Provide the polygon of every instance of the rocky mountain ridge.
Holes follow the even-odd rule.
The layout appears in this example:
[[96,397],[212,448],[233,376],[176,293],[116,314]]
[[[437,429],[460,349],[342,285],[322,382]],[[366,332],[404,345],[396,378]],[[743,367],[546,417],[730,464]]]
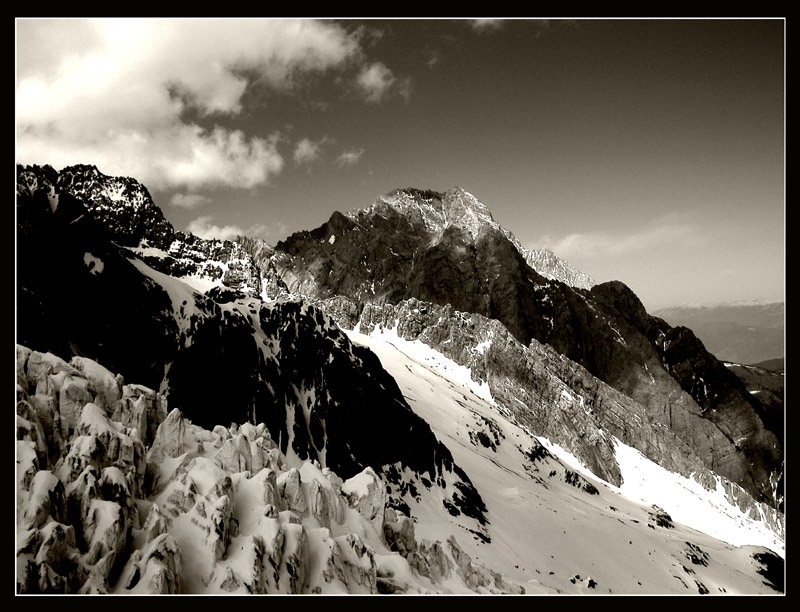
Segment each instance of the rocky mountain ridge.
[[195,280],[204,291],[216,285],[241,291],[256,297],[264,291],[263,274],[253,261],[249,253],[238,241],[206,239],[175,230],[155,204],[147,188],[131,177],[114,177],[103,174],[94,165],[74,165],[57,172],[50,166],[17,166],[17,196],[32,199],[37,193],[43,210],[45,199],[54,214],[59,205],[62,209],[87,210],[102,233],[117,244],[133,250],[149,265],[168,275]]
[[[170,253],[189,257],[172,258],[169,251],[144,252],[140,240],[139,253],[147,263],[165,274],[198,280],[198,270],[217,268],[220,257],[246,262],[247,274],[224,274],[220,285],[258,295],[254,285],[262,286],[261,298],[290,292],[315,300],[333,313],[346,312],[349,318],[357,317],[366,305],[396,304],[412,298],[499,320],[523,345],[537,340],[586,368],[588,372],[644,406],[647,416],[678,430],[680,435],[710,469],[745,487],[757,499],[781,507],[782,447],[779,439],[760,421],[760,404],[729,371],[713,359],[688,330],[668,327],[662,320],[649,316],[634,294],[620,283],[603,283],[585,291],[541,276],[529,266],[512,235],[494,222],[486,206],[461,188],[444,193],[406,189],[379,198],[372,207],[343,215],[335,212],[329,222],[316,230],[295,234],[272,249],[261,249],[257,242],[230,245],[170,234]],[[74,179],[64,181],[66,200],[104,191]],[[20,169],[20,184],[47,186],[52,177],[31,181],[31,169]],[[78,167],[85,174],[118,185],[92,168]],[[95,211],[102,226],[107,227],[105,207]],[[192,260],[193,271],[175,263]],[[55,187],[48,186],[47,195],[51,204]],[[698,413],[702,418],[700,428],[692,425]],[[67,178],[80,174],[69,168]]]
[[609,282],[583,289],[544,277],[529,266],[516,244],[492,219],[486,208],[464,190],[454,189],[442,196],[434,192],[405,189],[392,192],[367,208],[344,215],[335,212],[327,223],[312,231],[299,232],[277,244],[271,260],[289,290],[314,300],[336,316],[342,325],[351,329],[369,306],[397,305],[412,299],[499,321],[522,346],[535,342],[547,345],[641,406],[641,418],[661,423],[679,436],[710,469],[743,487],[758,501],[782,507],[782,441],[763,424],[761,404],[726,367],[712,356],[686,327],[671,327],[661,319],[650,316],[636,296],[621,282]]
[[[740,403],[733,418],[712,415],[736,390],[688,332],[647,316],[637,299],[620,283],[576,289],[538,274],[487,213],[462,194],[453,194],[444,226],[414,209],[410,221],[391,206],[384,215],[355,214],[358,222],[337,212],[323,228],[291,237],[273,249],[254,242],[216,243],[174,233],[155,248],[144,235],[136,246],[118,244],[101,208],[92,212],[74,192],[31,181],[26,168],[18,192],[18,243],[29,256],[19,263],[19,342],[39,352],[94,359],[161,394],[180,411],[175,421],[188,418],[206,440],[222,420],[262,428],[249,442],[266,436],[288,463],[316,463],[347,480],[369,468],[383,484],[387,512],[417,520],[431,504],[460,524],[455,533],[491,545],[493,528],[489,502],[409,402],[372,352],[354,343],[343,330],[375,331],[393,329],[405,338],[419,340],[469,369],[473,378],[487,385],[495,401],[483,423],[508,421],[530,436],[543,435],[561,444],[610,484],[622,482],[614,439],[622,439],[676,473],[691,473],[711,489],[719,482],[734,505],[783,536],[783,515],[764,504],[780,505],[782,465],[768,473],[738,468],[772,442],[767,429]],[[507,289],[522,278],[533,287],[538,323],[499,309],[505,320],[436,301],[451,294],[458,278],[488,252],[489,265],[500,278],[510,260],[519,266],[498,284],[478,280],[487,266],[466,277],[487,287]],[[200,277],[200,273],[234,256],[255,270],[254,276]],[[496,425],[469,431],[470,444],[479,449],[502,445]],[[622,378],[603,381],[591,367],[633,362],[646,357]],[[457,588],[517,589],[489,571]],[[557,348],[566,331],[581,333],[583,359],[575,360]],[[411,295],[397,302],[404,281],[416,278],[415,289],[433,283],[429,301]],[[70,429],[48,454],[51,468],[71,453]],[[465,549],[440,543],[429,550],[448,551],[452,561],[469,559]],[[232,568],[230,584],[267,585],[266,577],[241,580],[241,573]],[[407,231],[436,226],[438,241],[419,247],[428,234]],[[563,307],[582,303],[578,313],[563,330]],[[146,444],[154,445],[156,425],[141,425]],[[388,591],[411,588],[396,581],[375,581]],[[105,300],[64,300],[65,295],[104,296]],[[362,588],[363,581],[336,583],[347,590]],[[398,261],[409,276],[397,278],[392,269]],[[61,406],[48,412],[50,420],[61,419]],[[203,576],[219,560],[189,574]],[[274,579],[268,592],[289,588]],[[192,271],[169,262],[194,261]],[[574,324],[596,319],[589,331]],[[562,467],[549,471],[573,480]],[[373,253],[379,235],[385,252]],[[222,498],[204,501],[204,512]],[[758,465],[777,465],[772,455]],[[31,410],[18,403],[28,422]],[[542,456],[535,443],[528,454]],[[586,355],[602,345],[604,354]],[[78,411],[66,403],[65,416]],[[546,329],[544,342],[534,335]]]
[[464,229],[475,239],[482,228],[489,227],[503,234],[514,246],[530,266],[545,278],[557,280],[578,288],[589,289],[596,283],[589,276],[569,264],[547,249],[525,249],[510,231],[495,221],[489,208],[472,194],[460,187],[455,187],[445,192],[439,192],[412,188],[398,189],[377,198],[375,203],[368,207],[349,211],[346,216],[356,221],[365,214],[370,215],[378,214],[385,216],[389,208],[397,211],[404,216],[422,219],[427,233],[442,235],[450,224]]
[[102,174],[94,165],[76,165],[67,167],[58,172],[50,166],[17,166],[17,196],[33,197],[34,192],[44,193],[53,211],[59,206],[60,194],[67,193],[79,201],[96,219],[101,220],[104,228],[118,243],[127,246],[138,246],[142,240],[158,248],[168,248],[172,241],[174,230],[161,211],[154,203],[148,190],[136,180],[128,177],[113,177]]
[[[411,299],[398,305],[366,306],[354,328],[363,333],[387,330],[406,340],[418,340],[469,369],[474,379],[486,384],[499,408],[512,421],[564,448],[576,457],[596,475],[613,484],[620,485],[622,481],[616,457],[614,439],[619,440],[643,453],[649,459],[671,471],[693,479],[710,489],[718,488],[719,475],[713,471],[680,429],[670,427],[655,416],[644,411],[639,404],[595,377],[579,365],[565,358],[550,347],[533,340],[527,347],[521,344],[499,323],[474,314],[457,312],[452,309]],[[768,504],[755,502],[743,488],[723,478],[721,485],[731,504],[780,533],[784,531],[783,516]],[[673,421],[681,418],[687,421],[686,429],[709,441],[707,445],[723,447],[727,442],[713,426],[688,409],[682,417],[674,407]],[[691,399],[686,396],[684,403],[690,407]]]
[[[31,255],[20,262],[18,270],[18,343],[38,351],[63,356],[77,355],[92,358],[128,378],[162,393],[197,425],[211,429],[221,423],[264,422],[283,453],[317,461],[347,478],[369,465],[389,480],[396,505],[404,505],[410,481],[416,480],[419,487],[439,490],[443,500],[473,521],[472,530],[483,531],[482,501],[466,475],[407,404],[372,353],[351,343],[326,314],[306,303],[288,298],[267,303],[238,291],[214,287],[204,294],[178,279],[151,268],[131,250],[111,243],[90,217],[75,208],[40,209],[36,195],[31,199],[19,198],[19,248]],[[70,295],[105,296],[104,300],[69,300]],[[396,436],[377,440],[371,433],[391,430]],[[410,471],[402,476],[391,467],[398,462]],[[226,406],[223,416],[217,407]]]

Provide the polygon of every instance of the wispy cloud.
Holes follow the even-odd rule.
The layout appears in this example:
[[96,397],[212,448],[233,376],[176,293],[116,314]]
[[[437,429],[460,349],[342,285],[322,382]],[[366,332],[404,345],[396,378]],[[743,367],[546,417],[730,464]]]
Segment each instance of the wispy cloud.
[[438,66],[441,61],[442,54],[439,50],[435,49],[429,49],[427,52],[427,59],[426,63],[429,69],[433,69]]
[[313,141],[308,138],[304,138],[296,144],[293,155],[294,162],[297,164],[307,164],[319,159],[320,153],[321,141]]
[[550,249],[561,257],[570,260],[627,255],[632,255],[645,250],[670,245],[677,247],[684,247],[695,242],[699,234],[687,216],[680,215],[665,215],[649,225],[634,231],[625,233],[613,233],[605,231],[578,233],[574,233],[558,238],[544,235],[539,241],[540,245]]
[[471,19],[470,22],[472,28],[476,31],[482,33],[484,32],[497,30],[501,28],[503,24],[503,19],[480,18],[482,19]]
[[210,202],[212,200],[206,196],[198,194],[188,194],[178,193],[173,195],[169,203],[173,206],[185,209],[194,209]]
[[[523,23],[533,28],[528,31],[535,37],[538,38],[549,30],[551,23],[551,19],[517,18],[511,18],[507,19],[497,18],[481,18],[468,20],[472,30],[480,34],[486,34],[499,31],[504,28],[510,23]],[[561,19],[557,22],[561,24],[574,25],[574,20]]]
[[206,215],[194,219],[187,226],[185,231],[204,239],[232,240],[240,236],[245,236],[261,238],[267,240],[284,237],[288,229],[284,223],[277,223],[271,226],[263,223],[255,224],[247,228],[243,228],[237,225],[225,225],[221,226],[214,223],[214,216]]
[[401,79],[395,76],[393,72],[384,64],[380,62],[375,62],[364,67],[358,75],[357,82],[363,94],[368,102],[376,103],[381,101],[390,95],[397,93],[407,99],[410,95],[411,87],[409,79]]
[[[404,85],[384,64],[369,64],[357,38],[333,21],[277,19],[55,19],[17,21],[17,162],[47,164],[57,167],[90,161],[108,174],[135,176],[152,188],[223,186],[248,188],[267,183],[285,167],[277,133],[255,136],[227,127],[219,120],[242,114],[246,93],[262,88],[289,91],[328,71],[338,71],[344,82],[358,74],[358,84],[366,100],[374,102]],[[308,149],[298,152],[301,156],[313,153]]]
[[242,228],[236,225],[230,225],[220,226],[212,223],[214,217],[207,215],[198,218],[190,222],[187,227],[186,231],[199,237],[205,239],[231,240],[244,234]]
[[288,226],[282,222],[276,222],[270,225],[261,223],[253,225],[243,231],[243,235],[254,238],[260,238],[266,241],[271,242],[276,240],[285,238],[288,233]]
[[364,149],[352,149],[350,150],[344,151],[338,156],[337,160],[337,164],[340,166],[354,165],[358,163],[364,153]]
[[335,143],[335,139],[327,135],[315,140],[310,138],[303,138],[296,142],[292,155],[295,165],[308,165],[323,158],[323,149]]

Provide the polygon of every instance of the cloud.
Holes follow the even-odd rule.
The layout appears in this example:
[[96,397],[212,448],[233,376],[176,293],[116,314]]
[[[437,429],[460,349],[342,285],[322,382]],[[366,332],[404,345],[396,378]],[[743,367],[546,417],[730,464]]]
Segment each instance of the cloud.
[[[468,20],[471,29],[479,34],[487,34],[499,31],[511,23],[517,24],[522,23],[530,27],[527,32],[537,38],[548,32],[551,26],[551,19],[529,18],[509,18],[507,19],[472,19]],[[576,21],[567,19],[559,19],[558,24],[574,26]]]
[[185,209],[193,209],[201,206],[211,201],[211,199],[206,196],[198,194],[188,194],[176,193],[171,199],[169,203],[173,206]]
[[244,234],[244,232],[238,225],[231,225],[219,226],[212,223],[213,217],[209,215],[202,216],[190,222],[187,227],[186,231],[201,238],[206,239],[232,240]]
[[340,167],[348,165],[354,165],[358,163],[364,153],[364,149],[352,149],[350,150],[344,151],[339,155],[337,159],[337,163]]
[[426,63],[429,69],[434,69],[441,61],[441,52],[436,49],[431,49],[427,51],[427,59]]
[[333,21],[266,19],[67,19],[61,20],[18,20],[16,113],[18,163],[50,164],[58,168],[75,163],[92,163],[108,174],[135,176],[152,188],[174,186],[194,188],[216,184],[247,188],[266,183],[283,169],[284,161],[277,148],[277,136],[254,136],[220,126],[218,119],[234,117],[242,112],[245,93],[258,87],[291,91],[295,85],[330,70],[343,70],[364,59],[357,41]]
[[324,137],[319,140],[315,141],[308,138],[304,138],[297,142],[293,154],[293,159],[296,164],[308,164],[320,158],[322,146],[332,141],[331,138]]
[[547,236],[542,237],[540,244],[567,260],[583,260],[589,258],[628,256],[656,247],[673,246],[688,246],[697,240],[697,231],[684,217],[675,215],[666,215],[643,228],[620,236],[609,232],[599,232],[573,233],[557,239]]
[[259,223],[253,225],[242,232],[243,235],[253,238],[260,238],[266,241],[271,241],[286,238],[288,231],[288,227],[285,223],[279,222],[275,222],[274,224],[270,225]]
[[289,227],[279,221],[272,226],[261,223],[255,224],[246,229],[236,225],[228,225],[220,226],[213,223],[214,218],[209,214],[195,219],[188,224],[185,231],[203,239],[232,240],[242,236],[246,236],[268,240],[274,238],[284,238]]
[[473,29],[478,32],[494,31],[501,28],[503,24],[503,19],[487,19],[474,19],[470,20],[470,24]]
[[398,79],[387,66],[380,62],[374,62],[374,63],[364,66],[357,78],[357,82],[358,86],[368,102],[376,103],[379,102],[391,94],[396,93],[408,99],[411,91],[410,79]]

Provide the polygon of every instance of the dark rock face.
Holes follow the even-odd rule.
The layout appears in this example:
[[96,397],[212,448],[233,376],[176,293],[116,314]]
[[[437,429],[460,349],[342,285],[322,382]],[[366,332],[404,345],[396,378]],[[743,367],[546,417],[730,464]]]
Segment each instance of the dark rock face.
[[144,239],[157,248],[168,248],[172,238],[173,228],[153,201],[147,189],[134,179],[126,177],[110,177],[103,174],[93,165],[74,165],[57,172],[50,166],[41,167],[35,166],[24,167],[18,166],[18,196],[27,193],[31,197],[35,191],[41,190],[56,197],[61,193],[68,193],[83,204],[86,208],[100,223],[103,230],[120,244],[136,246]]
[[[456,482],[473,497],[480,497],[464,473],[456,470],[449,450],[437,441],[427,424],[413,413],[394,382],[369,350],[353,346],[328,315],[308,304],[288,299],[266,303],[230,289],[218,289],[205,295],[147,266],[129,250],[108,241],[108,235],[78,200],[62,192],[54,213],[44,189],[18,195],[18,245],[21,255],[18,268],[18,342],[38,351],[47,351],[69,360],[74,354],[98,361],[129,379],[165,393],[172,408],[179,408],[187,418],[207,429],[232,423],[264,422],[284,453],[290,450],[303,459],[315,459],[347,478],[369,466],[381,474],[399,466],[438,486]],[[399,503],[403,493],[394,494]]]
[[[64,168],[59,173],[49,166],[18,166],[18,197],[37,199],[39,209],[51,208],[56,216],[75,219],[85,215],[93,221],[92,235],[94,240],[101,235],[118,244],[138,251],[140,247],[150,247],[140,257],[152,268],[175,277],[194,276],[257,296],[262,292],[262,276],[270,277],[271,289],[275,295],[283,288],[274,273],[263,275],[243,246],[231,240],[207,240],[175,230],[155,204],[146,188],[134,179],[125,177],[112,177],[102,174],[95,166],[77,165]],[[161,254],[153,254],[153,249]]]
[[759,399],[762,412],[762,420],[767,428],[774,433],[779,440],[784,440],[784,371],[774,371],[763,367],[737,364],[726,363],[726,367],[738,377],[745,385],[748,391]]
[[[666,333],[663,357],[666,368],[685,390],[695,398],[703,415],[729,440],[745,460],[737,466],[731,466],[727,461],[725,467],[732,471],[732,479],[738,482],[753,482],[745,488],[775,486],[773,467],[782,461],[782,446],[775,434],[764,425],[762,403],[749,393],[738,377],[708,352],[689,329],[677,327]],[[782,505],[782,496],[775,500]],[[711,457],[712,468],[716,457]]]
[[[61,194],[56,212],[51,211],[46,190],[40,188],[31,196],[17,196],[18,292],[17,342],[59,355],[87,355],[156,389],[163,374],[163,365],[158,358],[169,350],[177,333],[175,322],[168,313],[171,306],[167,295],[137,271],[118,249],[106,240],[104,232],[79,201],[67,194]],[[146,312],[141,309],[142,303],[148,305]]]
[[371,208],[343,215],[336,212],[326,224],[311,232],[300,232],[277,244],[272,262],[290,290],[313,297],[323,305],[345,297],[352,305],[349,312],[338,304],[337,316],[343,315],[343,325],[353,325],[368,305],[397,304],[412,298],[497,320],[524,346],[534,341],[547,345],[644,407],[644,418],[671,428],[709,468],[740,484],[759,501],[780,505],[776,484],[783,471],[782,443],[761,422],[759,403],[698,341],[690,342],[685,332],[671,328],[662,320],[649,316],[638,298],[621,282],[603,283],[584,290],[542,276],[532,269],[508,232],[499,227],[483,205],[461,189],[443,193],[406,189],[379,198]]
[[[596,304],[610,317],[624,342],[633,349],[627,354],[633,358],[633,367],[610,369],[599,372],[600,377],[644,405],[653,407],[654,385],[641,384],[642,377],[630,376],[638,364],[645,363],[648,372],[658,384],[655,395],[674,381],[690,396],[696,406],[685,405],[686,410],[698,414],[713,427],[700,427],[684,421],[671,402],[663,405],[670,410],[666,421],[671,428],[682,433],[710,469],[738,483],[762,501],[770,501],[776,507],[782,507],[782,487],[776,486],[783,473],[783,449],[781,440],[764,425],[762,404],[728,368],[710,353],[689,329],[681,327],[672,328],[662,320],[648,315],[636,296],[621,283],[606,283],[592,288]],[[619,366],[621,360],[611,354],[606,363]],[[620,353],[618,346],[612,346],[616,353]],[[663,367],[654,358],[659,359]]]
[[[203,427],[211,428],[223,418],[237,422],[265,422],[284,454],[291,448],[301,459],[317,459],[347,479],[368,465],[376,469],[396,461],[435,480],[442,469],[452,469],[452,459],[446,449],[438,444],[430,430],[408,407],[394,382],[370,351],[352,344],[326,314],[299,301],[283,300],[272,303],[238,302],[257,312],[250,319],[239,309],[221,310],[217,316],[201,321],[191,335],[191,345],[175,353],[165,379],[170,405],[178,408]],[[387,438],[375,434],[375,428],[390,430],[394,433]],[[223,417],[217,412],[220,405],[229,406]]]
[[411,297],[439,304],[449,303],[462,312],[474,312],[501,320],[522,342],[547,334],[552,307],[543,302],[548,281],[529,268],[522,255],[497,226],[475,223],[475,215],[486,214],[462,206],[457,193],[442,195],[431,192],[412,192],[425,206],[402,208],[381,201],[372,209],[345,216],[335,212],[328,223],[311,232],[301,232],[276,245],[275,266],[291,291],[325,300],[338,295],[349,297],[360,309],[366,303],[395,303]]

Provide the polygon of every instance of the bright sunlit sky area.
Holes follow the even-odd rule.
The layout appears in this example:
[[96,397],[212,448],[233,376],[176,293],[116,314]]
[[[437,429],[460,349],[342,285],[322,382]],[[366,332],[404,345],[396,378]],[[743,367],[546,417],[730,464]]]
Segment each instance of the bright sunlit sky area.
[[334,213],[368,206],[380,195],[402,186],[445,191],[457,185],[472,193],[528,248],[548,248],[598,281],[621,280],[633,289],[649,310],[686,303],[784,299],[785,223],[785,23],[783,19],[377,19],[354,20],[216,19],[17,19],[16,24],[16,163],[63,166],[90,163],[109,176],[132,176],[144,184],[174,227],[204,237],[258,236],[273,244],[296,231],[318,227]]

